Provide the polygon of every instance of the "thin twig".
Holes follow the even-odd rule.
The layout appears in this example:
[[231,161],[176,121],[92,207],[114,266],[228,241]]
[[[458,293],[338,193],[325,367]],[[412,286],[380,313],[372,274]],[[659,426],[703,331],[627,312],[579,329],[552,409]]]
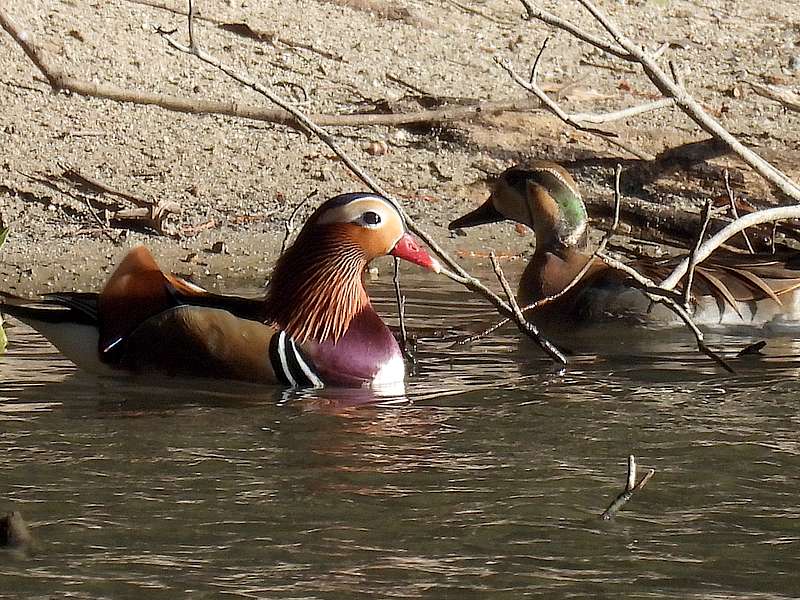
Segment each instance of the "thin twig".
[[[700,264],[705,260],[718,248],[729,239],[745,229],[759,224],[800,218],[800,206],[792,205],[760,210],[742,216],[722,229],[703,243],[696,253],[696,263]],[[674,268],[672,272],[659,286],[666,290],[672,290],[687,272],[689,261],[688,257]]]
[[332,150],[348,168],[353,173],[374,192],[386,198],[395,205],[405,220],[407,228],[425,242],[431,249],[449,268],[442,268],[441,272],[471,290],[482,295],[488,300],[502,313],[513,318],[520,330],[530,337],[554,360],[562,364],[566,364],[566,357],[530,323],[518,317],[510,306],[477,279],[469,274],[453,259],[448,255],[430,235],[415,224],[405,211],[400,203],[389,194],[347,154],[340,147],[328,132],[313,121],[295,106],[260,84],[249,76],[236,72],[233,68],[223,64],[200,47],[194,34],[193,11],[193,1],[189,0],[189,46],[184,45],[165,35],[167,42],[179,51],[194,55],[204,62],[220,70],[233,79],[266,97],[272,102],[293,115],[302,130],[315,136]]
[[538,71],[541,60],[547,46],[551,38],[552,37],[548,36],[543,41],[532,66],[531,70],[531,74],[529,80],[529,84],[534,85],[538,80]]
[[404,314],[405,308],[405,296],[401,294],[400,279],[400,266],[398,257],[394,257],[394,267],[393,280],[396,303],[398,311],[400,335],[400,344],[401,350],[404,356],[412,365],[416,365],[416,358],[409,346]]
[[570,113],[571,119],[580,122],[598,124],[608,123],[633,117],[644,113],[671,107],[675,105],[674,99],[668,98],[664,98],[659,100],[606,113]]
[[559,18],[549,13],[535,9],[528,0],[521,0],[521,2],[526,9],[528,20],[536,19],[554,27],[566,31],[575,37],[600,49],[609,54],[621,59],[630,61],[632,58],[630,54],[626,52],[608,44],[601,39],[578,28],[570,23]]
[[628,470],[625,488],[601,515],[601,520],[609,520],[615,517],[618,512],[627,504],[636,492],[644,488],[655,473],[655,469],[649,469],[639,482],[636,482],[637,472],[637,467],[634,455],[629,455],[628,460]]
[[671,290],[666,290],[656,284],[650,279],[642,275],[632,267],[617,260],[603,253],[598,253],[598,257],[610,267],[625,273],[640,285],[642,291],[651,301],[663,304],[677,315],[687,326],[695,337],[698,350],[710,358],[720,366],[730,373],[735,373],[732,367],[720,356],[711,349],[705,342],[704,335],[687,311],[675,299]]
[[495,252],[491,251],[489,256],[493,267],[493,269],[511,307],[518,320],[523,322],[527,322],[525,316],[520,308],[513,291],[497,259]]
[[710,198],[705,204],[702,213],[702,224],[697,237],[696,242],[691,251],[689,257],[689,266],[683,296],[683,304],[686,311],[690,310],[691,304],[691,292],[695,269],[697,264],[696,260],[697,252],[705,237],[711,214],[712,202]]
[[[93,189],[98,192],[112,195],[127,201],[139,207],[144,208],[152,207],[158,203],[113,187],[97,179],[82,173],[74,167],[68,166],[64,166],[63,177],[75,183]],[[169,212],[180,212],[180,205],[173,201]]]
[[754,82],[749,82],[749,84],[756,93],[761,96],[780,103],[785,109],[793,111],[800,112],[800,95],[790,90],[776,86],[771,86],[761,85]]
[[101,219],[95,210],[90,201],[88,197],[84,198],[87,207],[90,213],[94,219],[98,224],[102,233],[115,245],[119,245],[119,239],[112,236],[108,230],[109,226],[108,222]]
[[[739,216],[733,191],[730,182],[730,177],[728,169],[725,169],[723,178],[726,191],[730,206],[734,219],[738,219]],[[755,255],[755,251],[747,233],[746,230],[742,230],[742,235],[750,253]]]
[[584,126],[575,120],[550,98],[548,94],[534,81],[529,82],[524,80],[513,68],[508,60],[499,57],[495,57],[495,62],[508,73],[511,78],[519,85],[535,95],[547,109],[563,121],[578,130],[594,134],[605,137],[617,137],[617,134],[591,127]]
[[289,217],[285,223],[285,234],[281,245],[280,254],[281,256],[284,252],[291,235],[293,234],[296,228],[294,220],[299,212],[306,204],[309,200],[318,194],[318,190],[314,190],[307,195],[304,199],[297,203]]

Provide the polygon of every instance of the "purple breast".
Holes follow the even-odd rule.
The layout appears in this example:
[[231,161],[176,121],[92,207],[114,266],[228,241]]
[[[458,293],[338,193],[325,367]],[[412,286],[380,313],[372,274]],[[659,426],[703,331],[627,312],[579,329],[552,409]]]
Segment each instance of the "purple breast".
[[402,356],[399,347],[393,335],[371,307],[367,307],[354,318],[344,336],[335,344],[329,341],[321,344],[312,344],[307,350],[323,380],[327,384],[350,386],[359,386],[371,382],[378,371],[391,360]]

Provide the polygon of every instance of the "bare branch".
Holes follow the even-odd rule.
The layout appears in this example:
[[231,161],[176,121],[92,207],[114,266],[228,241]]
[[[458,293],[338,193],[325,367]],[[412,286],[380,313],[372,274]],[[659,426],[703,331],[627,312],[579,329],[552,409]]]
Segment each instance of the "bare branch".
[[529,0],[520,0],[526,9],[528,20],[532,19],[536,19],[559,29],[566,31],[575,37],[614,56],[628,61],[632,58],[629,53],[623,51],[613,46],[607,44],[601,39],[578,28],[570,23],[559,18],[545,11],[541,11],[533,7]]
[[779,103],[785,108],[792,111],[800,112],[800,95],[790,90],[775,86],[761,85],[753,82],[748,83],[757,94]]
[[690,310],[691,291],[693,283],[694,272],[697,264],[696,259],[697,252],[705,236],[711,216],[711,209],[712,203],[710,198],[704,206],[702,217],[702,224],[698,234],[696,242],[691,251],[689,258],[689,265],[686,282],[684,289],[683,304],[687,311]]
[[539,99],[543,106],[563,121],[576,129],[601,136],[607,139],[617,137],[615,133],[588,127],[582,123],[602,124],[628,118],[651,111],[669,107],[675,105],[675,99],[665,98],[638,106],[603,114],[587,113],[567,114],[538,84],[538,71],[542,56],[549,41],[549,36],[543,42],[534,62],[528,82],[516,73],[508,60],[496,57],[495,61],[503,68],[516,83],[533,94]]
[[598,257],[604,261],[608,266],[623,272],[630,276],[633,280],[640,284],[642,291],[651,301],[663,304],[677,315],[684,322],[694,335],[698,346],[698,350],[713,360],[728,372],[734,373],[733,369],[724,359],[709,348],[705,342],[703,334],[686,310],[678,303],[669,290],[660,287],[650,279],[642,275],[633,268],[603,253],[598,253]]
[[507,298],[508,301],[518,319],[525,320],[521,310],[516,300],[515,296],[503,271],[497,260],[497,258],[494,251],[490,251],[490,259],[495,273]]
[[[627,53],[631,62],[639,63],[650,80],[666,97],[674,99],[680,109],[705,131],[726,143],[731,149],[764,178],[792,199],[800,202],[800,188],[780,171],[741,143],[705,110],[686,90],[682,85],[669,77],[657,63],[655,59],[623,34],[620,29],[589,0],[579,0],[580,4],[585,7]],[[605,51],[608,46],[592,44]]]
[[21,28],[1,6],[0,8],[0,24],[11,36],[23,50],[30,59],[46,78],[53,89],[57,91],[63,88],[62,77],[59,71],[52,66],[41,51],[33,42],[33,36],[29,31]]
[[401,338],[400,343],[401,350],[404,356],[412,365],[416,365],[416,358],[410,349],[409,346],[404,314],[405,308],[405,296],[402,295],[400,285],[400,267],[398,257],[394,257],[394,265],[393,282],[394,286],[396,303],[398,311],[400,334]]
[[504,69],[516,83],[535,95],[549,111],[556,115],[560,119],[578,130],[606,137],[616,137],[615,133],[602,130],[582,125],[578,122],[570,115],[563,111],[559,105],[550,98],[547,94],[533,79],[529,82],[524,80],[520,75],[516,73],[508,60],[495,57],[496,63]]
[[281,244],[280,255],[283,255],[286,247],[291,236],[294,232],[296,228],[295,219],[300,210],[304,207],[309,200],[318,194],[318,190],[314,190],[309,194],[295,206],[285,224],[285,234]]
[[[747,228],[764,223],[800,218],[800,206],[792,205],[760,210],[742,216],[722,229],[704,243],[698,250],[696,254],[696,261],[699,265],[705,260],[718,248],[729,239]],[[666,290],[672,290],[686,273],[688,269],[689,260],[687,256],[673,271],[665,280],[661,282],[661,287]]]
[[670,98],[664,98],[659,100],[607,113],[573,113],[569,115],[571,119],[576,121],[597,124],[601,124],[625,119],[649,112],[675,106],[675,100]]
[[531,69],[531,74],[529,80],[529,84],[535,84],[538,80],[538,71],[541,60],[547,46],[551,38],[548,35],[544,40],[534,61],[533,65]]
[[795,201],[800,202],[800,188],[784,174],[741,143],[717,121],[689,94],[681,83],[677,71],[674,77],[669,77],[657,63],[657,56],[648,53],[624,35],[620,29],[589,0],[579,0],[580,4],[586,8],[624,51],[622,52],[598,38],[584,32],[571,24],[548,13],[534,9],[528,0],[520,0],[527,10],[528,16],[565,31],[587,43],[609,54],[628,61],[640,64],[648,77],[664,96],[674,100],[677,106],[705,131],[727,144],[732,150],[765,179]]
[[[4,9],[0,6],[0,24],[25,52],[46,79],[54,92],[67,91],[80,96],[98,98],[124,103],[157,106],[166,110],[191,114],[215,114],[283,125],[296,128],[300,127],[294,115],[285,110],[243,105],[233,102],[223,102],[161,94],[122,88],[111,84],[94,82],[71,76],[52,64],[38,46],[34,44],[32,34],[18,25]],[[522,100],[479,102],[473,104],[401,113],[361,113],[340,115],[320,114],[308,115],[312,120],[321,126],[340,127],[385,126],[400,126],[419,123],[439,123],[468,120],[483,116],[500,114],[504,112],[524,112],[540,108],[539,101],[527,98]]]

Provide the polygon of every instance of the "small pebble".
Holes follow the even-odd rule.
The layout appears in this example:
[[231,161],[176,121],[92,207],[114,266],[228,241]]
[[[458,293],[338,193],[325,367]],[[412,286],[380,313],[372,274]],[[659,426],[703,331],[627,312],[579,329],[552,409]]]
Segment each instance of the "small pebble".
[[382,140],[377,141],[373,141],[369,142],[364,145],[364,151],[373,156],[382,156],[388,153],[389,149],[388,144]]
[[216,241],[210,249],[210,252],[216,254],[228,254],[227,244],[223,241]]

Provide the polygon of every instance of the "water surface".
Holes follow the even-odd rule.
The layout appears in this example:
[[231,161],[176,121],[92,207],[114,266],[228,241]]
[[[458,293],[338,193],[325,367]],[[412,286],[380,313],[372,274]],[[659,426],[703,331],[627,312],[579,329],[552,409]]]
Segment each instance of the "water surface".
[[[571,336],[564,341],[578,353],[562,373],[511,328],[466,348],[451,348],[449,341],[431,340],[419,342],[419,372],[409,380],[405,396],[367,405],[363,394],[222,386],[210,390],[97,379],[78,372],[29,328],[11,328],[9,353],[0,360],[0,510],[21,510],[41,544],[31,558],[0,553],[0,598],[521,598],[787,598],[800,596],[800,480],[798,343],[787,337],[770,338],[764,356],[733,360],[737,375],[725,374],[693,349],[691,337],[682,332],[628,335],[602,330],[589,344]],[[493,317],[483,305],[456,288],[408,274],[410,326],[474,331]],[[611,523],[597,517],[622,488],[628,453],[658,472]],[[751,336],[710,336],[711,344],[730,353],[758,338]],[[380,282],[372,288],[383,314],[392,314],[390,286]]]

